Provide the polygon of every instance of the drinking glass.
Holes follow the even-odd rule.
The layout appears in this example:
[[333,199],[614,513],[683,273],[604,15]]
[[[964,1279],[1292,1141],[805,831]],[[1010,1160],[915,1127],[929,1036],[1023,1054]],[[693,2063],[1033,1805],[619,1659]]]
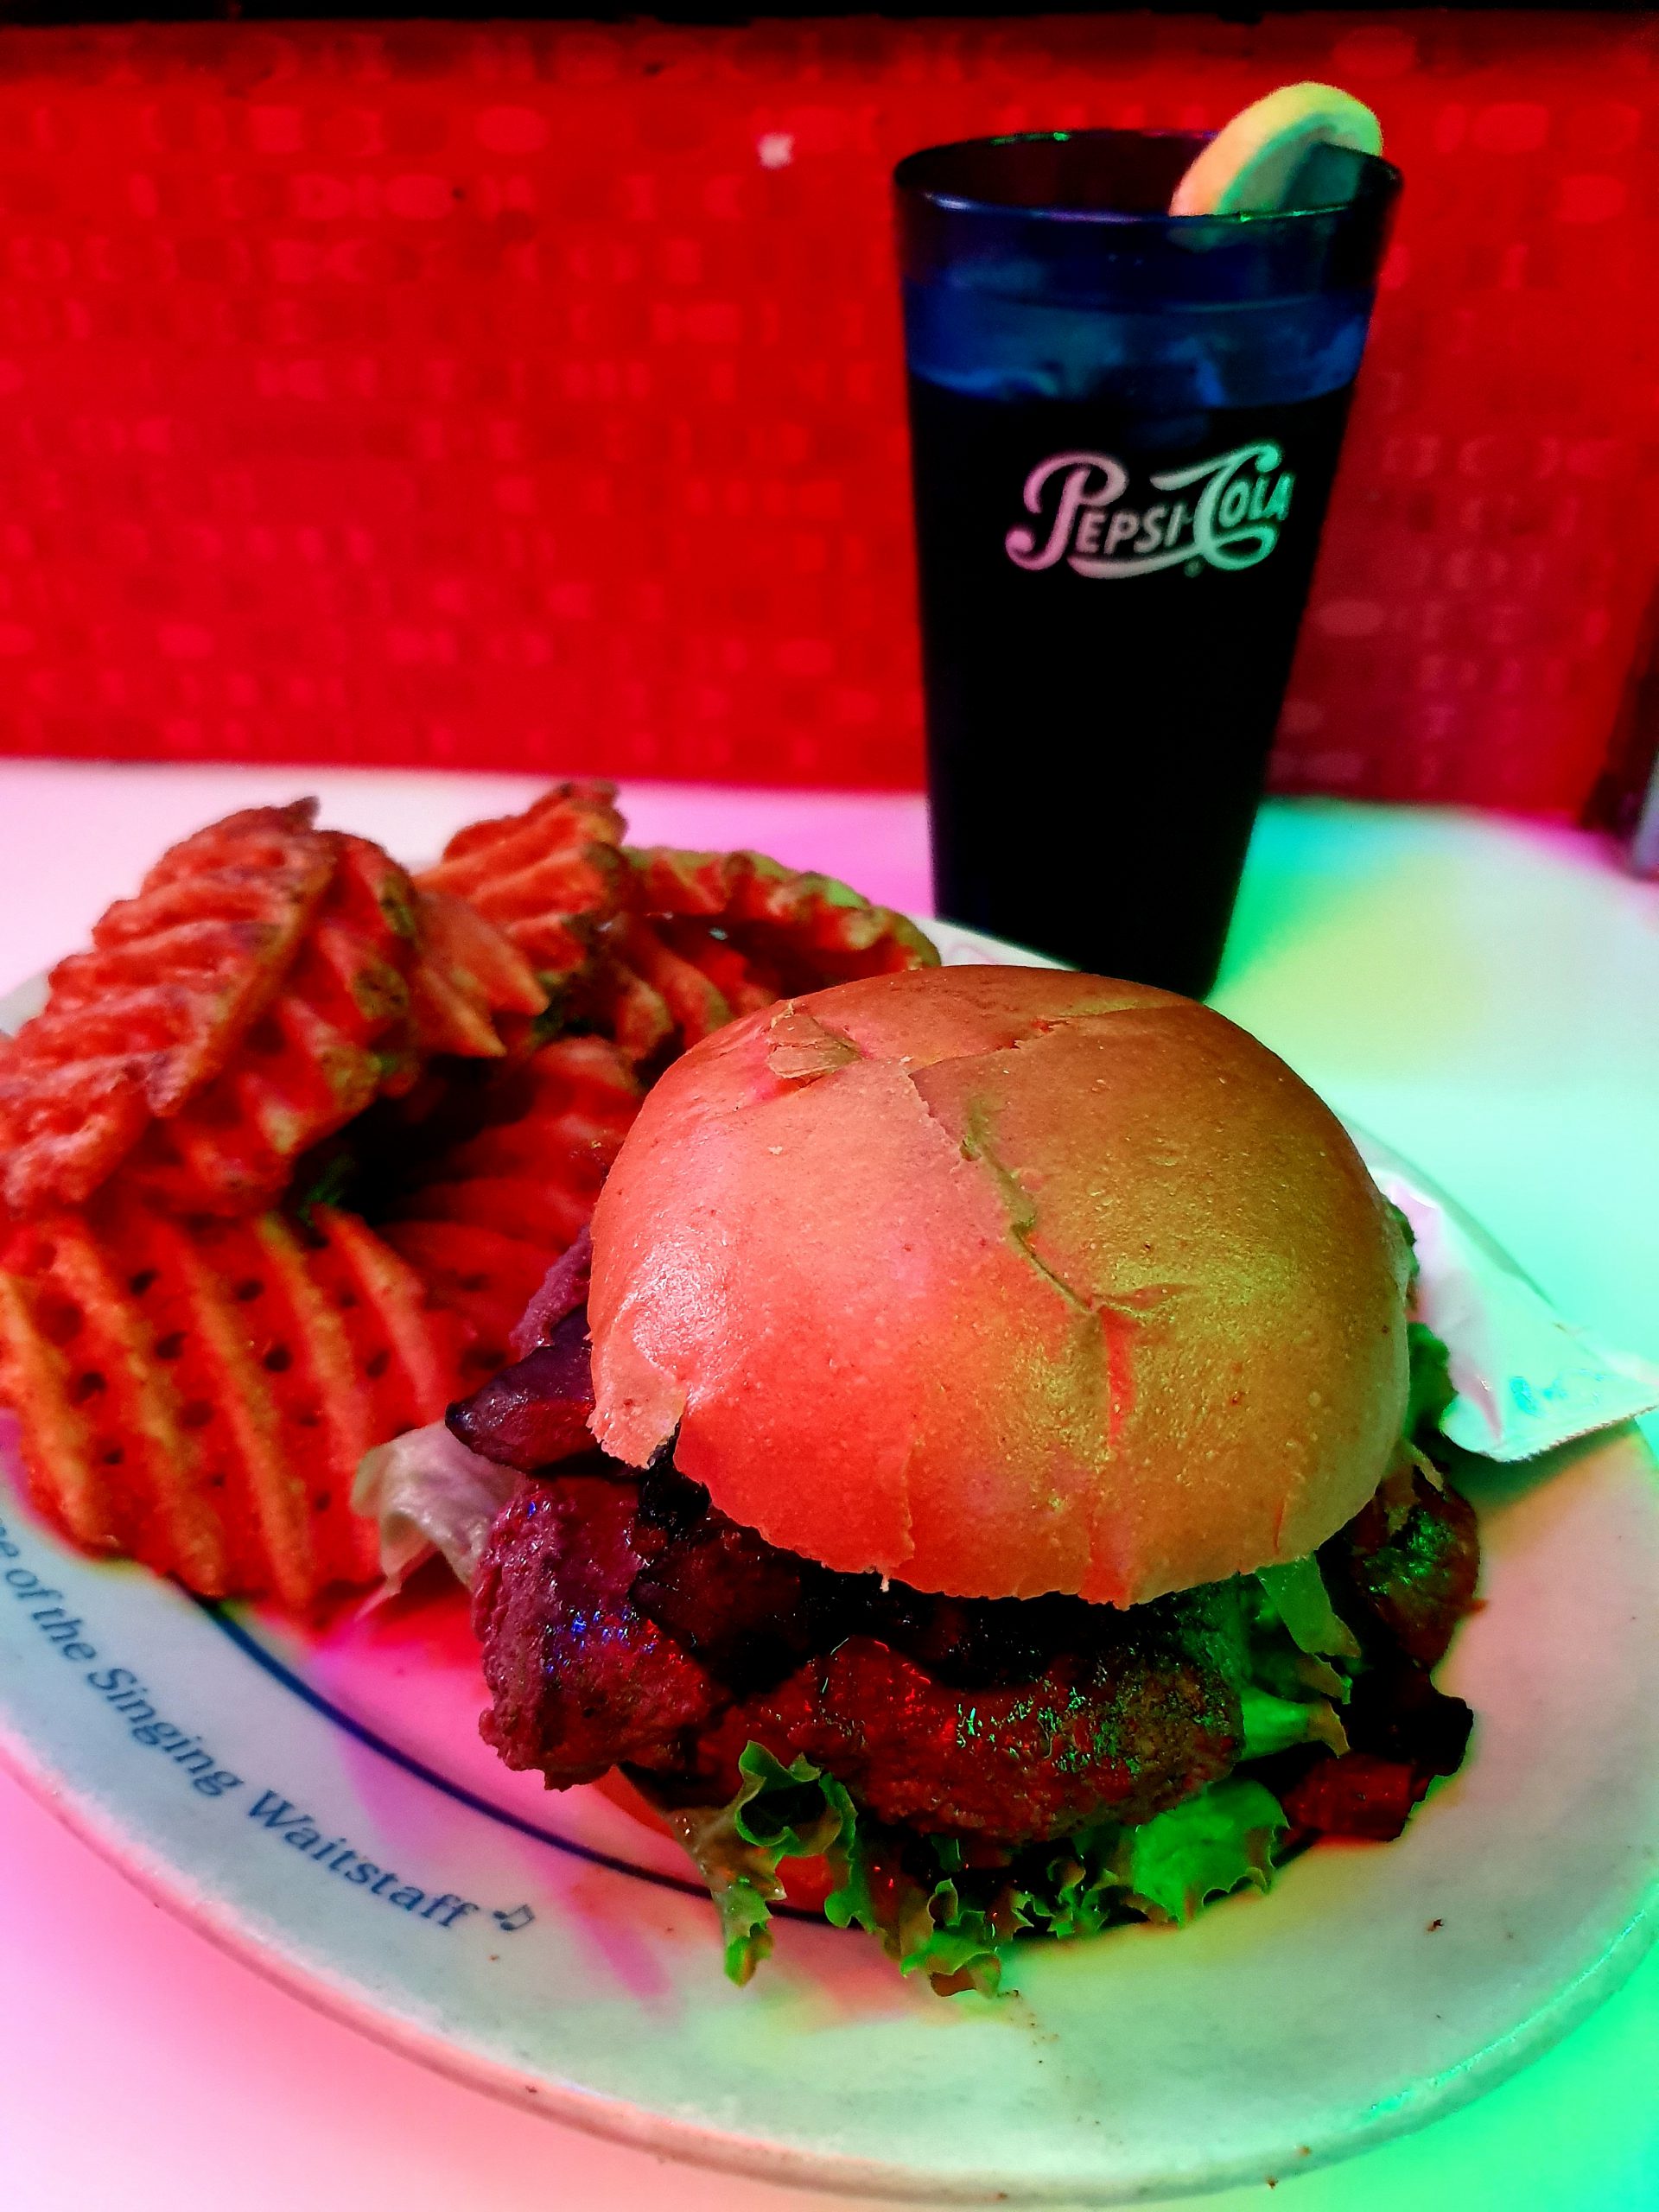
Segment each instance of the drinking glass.
[[1166,212],[1174,184],[1205,140],[1199,134],[1103,130],[976,140],[913,153],[895,170],[919,568],[936,901],[940,913],[1097,972],[1202,995],[1214,981],[1294,652],[1401,177],[1382,159],[1322,149],[1302,205],[1283,213],[1173,218]]

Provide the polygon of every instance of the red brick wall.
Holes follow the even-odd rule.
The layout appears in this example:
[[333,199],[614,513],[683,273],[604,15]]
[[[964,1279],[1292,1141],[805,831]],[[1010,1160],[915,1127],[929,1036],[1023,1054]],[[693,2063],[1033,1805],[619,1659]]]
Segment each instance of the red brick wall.
[[898,327],[885,194],[892,159],[916,144],[982,130],[1136,121],[1211,124],[1277,79],[1336,78],[1376,105],[1409,185],[1277,763],[1281,785],[1573,808],[1600,760],[1654,571],[1659,351],[1659,73],[1650,16],[1415,14],[1275,19],[1250,29],[1189,16],[670,29],[416,24],[0,32],[0,750],[32,753],[449,763],[867,785],[918,780],[919,749]]

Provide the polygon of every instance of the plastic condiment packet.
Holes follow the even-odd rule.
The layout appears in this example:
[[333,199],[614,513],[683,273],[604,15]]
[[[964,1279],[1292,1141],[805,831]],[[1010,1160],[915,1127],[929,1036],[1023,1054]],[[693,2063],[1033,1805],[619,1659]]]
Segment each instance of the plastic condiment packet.
[[1382,1191],[1407,1216],[1414,1230],[1421,1271],[1417,1291],[1419,1315],[1449,1346],[1451,1377],[1458,1394],[1440,1423],[1445,1435],[1465,1450],[1503,1463],[1522,1460],[1659,1408],[1659,1365],[1607,1345],[1558,1314],[1539,1290],[1446,1192],[1378,1141],[1352,1128],[1350,1132]]

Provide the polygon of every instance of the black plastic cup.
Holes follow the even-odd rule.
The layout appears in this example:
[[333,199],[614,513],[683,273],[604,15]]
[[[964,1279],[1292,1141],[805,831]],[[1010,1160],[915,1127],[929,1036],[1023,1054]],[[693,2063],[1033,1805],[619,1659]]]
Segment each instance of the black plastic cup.
[[1271,214],[1170,217],[1169,194],[1205,139],[1198,134],[1093,131],[967,142],[912,154],[896,170],[919,569],[936,902],[940,913],[1092,970],[1203,996],[1214,982],[1294,652],[1401,177],[1382,160],[1326,149],[1313,168],[1319,205]]

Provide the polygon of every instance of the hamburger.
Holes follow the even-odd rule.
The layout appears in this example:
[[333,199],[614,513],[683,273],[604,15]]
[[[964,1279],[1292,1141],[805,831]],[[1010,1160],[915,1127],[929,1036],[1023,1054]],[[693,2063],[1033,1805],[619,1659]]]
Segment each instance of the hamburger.
[[1179,1923],[1325,1834],[1388,1839],[1465,1751],[1471,1714],[1431,1680],[1476,1586],[1475,1521],[1429,1456],[1447,1389],[1444,1351],[1411,1316],[1411,1240],[1333,1115],[1284,1064],[1220,1014],[1166,992],[1067,972],[982,966],[881,976],[781,1002],[716,1032],[668,1069],[649,1095],[601,1194],[590,1239],[558,1266],[525,1321],[519,1362],[449,1414],[461,1442],[519,1477],[482,1548],[473,1605],[492,1703],[481,1727],[503,1759],[559,1789],[601,1781],[679,1836],[709,1883],[737,1980],[771,1948],[771,1908],[785,1898],[864,1930],[942,1993],[995,1989],[1020,1938],[1082,1936],[1128,1919]]

